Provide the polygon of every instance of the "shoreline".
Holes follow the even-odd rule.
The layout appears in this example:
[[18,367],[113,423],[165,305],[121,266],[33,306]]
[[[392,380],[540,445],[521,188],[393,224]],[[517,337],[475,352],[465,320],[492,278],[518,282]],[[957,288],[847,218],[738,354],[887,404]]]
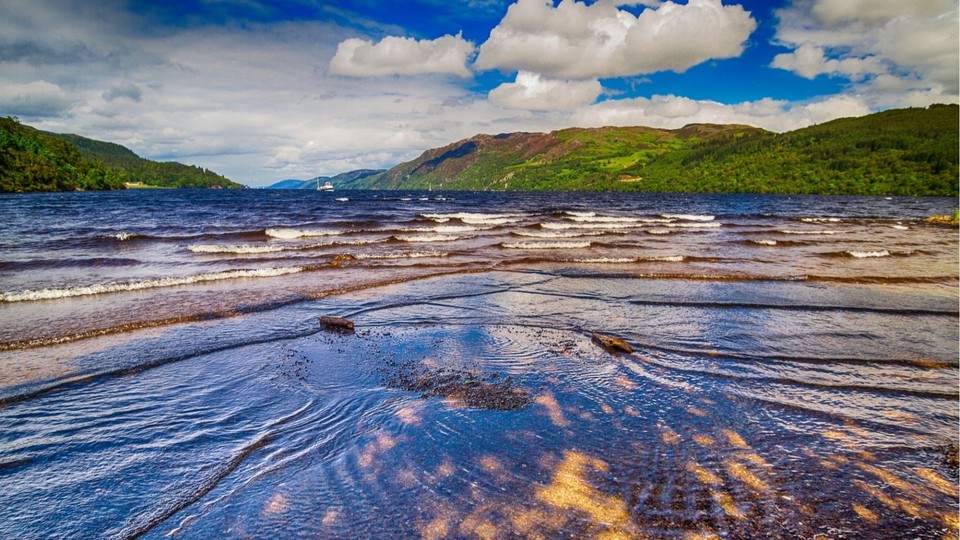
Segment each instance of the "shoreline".
[[[664,536],[694,534],[743,538],[767,534],[812,536],[837,527],[865,537],[882,537],[892,528],[923,537],[952,526],[951,466],[941,462],[954,437],[956,398],[927,392],[956,379],[957,365],[898,364],[897,359],[946,357],[949,350],[911,346],[906,338],[918,329],[877,324],[909,315],[866,311],[850,318],[822,306],[812,311],[765,307],[792,297],[814,307],[839,290],[810,284],[712,283],[560,276],[537,272],[484,272],[441,276],[371,288],[226,319],[150,329],[97,348],[88,340],[76,367],[119,361],[110,372],[76,379],[0,406],[0,423],[59,410],[52,431],[72,430],[70,442],[31,451],[34,457],[8,470],[6,480],[42,476],[53,463],[87,473],[92,459],[129,464],[100,471],[98,506],[79,521],[56,521],[64,534],[139,533],[158,538],[177,531],[192,538],[255,531],[253,536],[300,535],[446,538],[475,535]],[[875,288],[841,286],[851,307],[883,306],[898,294]],[[0,518],[30,499],[28,483],[0,495]],[[635,352],[612,354],[594,341],[592,331],[624,338]],[[321,316],[345,317],[356,324],[355,334],[323,331]],[[955,314],[911,318],[929,331],[956,326]],[[57,491],[67,500],[82,496],[87,483],[65,484]],[[640,302],[661,297],[699,299],[700,305]],[[135,442],[141,429],[153,431],[150,456]],[[164,353],[164,364],[129,363],[148,354]],[[135,511],[114,504],[122,491],[135,498]],[[482,406],[487,391],[505,400],[503,408]],[[884,333],[869,340],[854,338],[859,327]],[[35,419],[22,425],[43,433],[50,420]],[[102,458],[91,440],[110,445],[109,455]],[[124,491],[128,479],[138,479],[144,488]],[[754,301],[721,307],[750,294]],[[179,466],[202,472],[184,478]],[[735,331],[751,335],[728,343]]]

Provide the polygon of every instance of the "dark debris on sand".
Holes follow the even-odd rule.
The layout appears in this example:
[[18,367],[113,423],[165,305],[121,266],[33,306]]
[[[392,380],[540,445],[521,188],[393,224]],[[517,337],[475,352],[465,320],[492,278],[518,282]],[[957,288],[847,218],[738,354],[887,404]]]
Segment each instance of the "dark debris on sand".
[[516,385],[512,375],[501,379],[498,373],[484,375],[474,371],[452,368],[437,368],[424,366],[412,361],[398,363],[388,363],[388,368],[380,370],[385,374],[385,382],[388,387],[417,392],[424,398],[433,397],[443,397],[457,400],[470,407],[504,411],[521,409],[531,401],[530,393]]

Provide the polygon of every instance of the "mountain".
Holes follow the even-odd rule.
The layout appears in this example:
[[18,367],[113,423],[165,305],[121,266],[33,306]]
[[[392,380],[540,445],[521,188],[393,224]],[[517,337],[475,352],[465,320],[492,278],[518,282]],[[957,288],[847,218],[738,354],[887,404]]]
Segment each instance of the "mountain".
[[16,118],[0,118],[0,192],[99,190],[124,189],[126,182],[140,182],[147,185],[169,187],[245,187],[205,169],[173,162],[156,162],[140,158],[132,151],[120,145],[69,134],[65,135],[45,132],[20,123]]
[[337,189],[350,189],[357,183],[371,176],[384,172],[382,169],[361,169],[343,173],[333,176],[320,176],[307,180],[303,180],[289,179],[280,181],[266,187],[266,189],[315,189],[318,184],[329,182]]
[[265,187],[264,189],[305,189],[310,187],[310,184],[314,184],[315,188],[315,181],[309,180],[285,179]]
[[862,117],[841,119],[781,134],[743,125],[694,124],[673,130],[639,127],[572,128],[546,133],[483,134],[423,153],[420,157],[381,173],[352,182],[348,187],[385,189],[538,190],[596,190],[666,192],[791,193],[958,196],[960,125],[957,105],[934,105],[927,108],[891,110]]

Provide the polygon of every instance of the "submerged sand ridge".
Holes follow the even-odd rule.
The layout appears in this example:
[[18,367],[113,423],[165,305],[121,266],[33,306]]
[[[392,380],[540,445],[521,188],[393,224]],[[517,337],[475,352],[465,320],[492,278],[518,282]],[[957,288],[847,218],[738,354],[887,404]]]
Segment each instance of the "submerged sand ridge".
[[[112,372],[1,407],[0,535],[232,537],[615,538],[835,538],[952,537],[957,533],[957,473],[943,457],[957,441],[956,315],[916,315],[882,307],[898,296],[881,288],[850,285],[680,282],[528,272],[497,272],[439,278],[378,288],[227,320],[183,325],[120,342],[64,363],[69,368],[156,359],[165,354],[180,358],[125,375]],[[464,391],[498,385],[527,396],[522,407],[476,407]],[[357,324],[352,335],[319,331],[319,315],[342,316]],[[592,341],[592,331],[623,338],[635,350],[612,355]],[[262,329],[271,324],[290,328],[290,335],[275,336]],[[223,348],[203,351],[214,335]],[[456,391],[432,391],[450,384]]]

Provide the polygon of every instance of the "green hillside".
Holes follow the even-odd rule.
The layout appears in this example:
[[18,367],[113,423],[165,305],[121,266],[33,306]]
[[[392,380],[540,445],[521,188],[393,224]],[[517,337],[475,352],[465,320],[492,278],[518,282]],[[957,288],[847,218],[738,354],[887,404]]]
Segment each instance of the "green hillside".
[[49,134],[62,138],[75,146],[84,157],[100,162],[116,171],[127,173],[130,182],[141,182],[150,186],[173,188],[207,188],[211,187],[230,188],[240,188],[244,187],[214,172],[198,167],[175,162],[157,162],[141,158],[126,147],[116,144],[92,139],[72,134]]
[[907,109],[891,110],[859,118],[845,118],[782,134],[759,132],[733,138],[722,137],[684,148],[646,163],[628,168],[626,174],[643,178],[642,189],[652,191],[853,194],[873,195],[958,196],[959,131],[958,106],[936,105],[926,109]]
[[57,191],[123,189],[126,175],[83,156],[77,148],[65,140],[24,125],[12,118],[0,118],[0,192]]
[[20,123],[16,118],[0,118],[0,192],[99,190],[124,189],[124,182],[137,182],[156,187],[244,187],[210,171],[197,167],[174,162],[155,162],[141,158],[123,146],[70,134],[66,135],[44,132]]
[[782,134],[746,126],[696,124],[673,130],[638,127],[573,128],[549,133],[518,133],[478,136],[426,152],[416,159],[342,187],[399,189],[528,190],[598,190],[664,192],[792,193],[958,196],[958,133],[960,125],[957,105],[936,105],[929,108],[892,110],[863,117],[843,119]]

